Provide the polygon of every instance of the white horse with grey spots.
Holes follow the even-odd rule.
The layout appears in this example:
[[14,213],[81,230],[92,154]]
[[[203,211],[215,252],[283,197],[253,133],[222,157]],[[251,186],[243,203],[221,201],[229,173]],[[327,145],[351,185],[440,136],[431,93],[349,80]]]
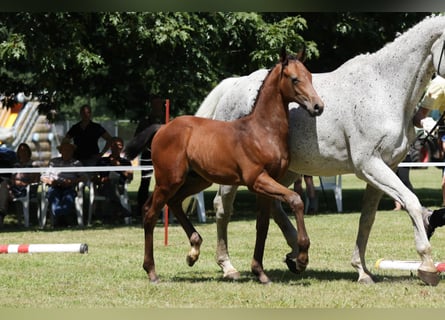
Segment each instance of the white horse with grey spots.
[[[426,18],[375,53],[360,55],[348,61],[332,72],[313,75],[313,85],[326,105],[323,115],[312,119],[302,109],[290,104],[290,119],[289,117],[291,160],[288,175],[280,182],[288,186],[296,179],[296,173],[326,176],[353,173],[367,183],[363,201],[357,237],[351,263],[358,273],[358,282],[373,283],[375,279],[365,265],[365,251],[379,202],[384,193],[398,201],[406,208],[414,227],[415,247],[422,260],[417,274],[426,284],[437,285],[439,277],[433,262],[431,246],[427,238],[422,218],[422,207],[419,200],[401,181],[393,171],[404,158],[415,135],[412,120],[417,104],[434,73],[445,74],[445,64],[440,64],[445,38],[445,16]],[[254,96],[266,74],[267,70],[260,70],[246,77],[229,78],[221,82],[206,98],[197,112],[197,116],[229,121],[244,116],[250,112]],[[215,201],[217,205],[217,243],[216,258],[226,277],[235,279],[240,276],[229,260],[227,240],[227,225],[232,215],[236,186],[221,186]],[[285,258],[290,271],[300,272],[294,262],[298,252],[296,242],[296,230],[283,211],[280,203],[276,202],[272,214],[292,250]]]

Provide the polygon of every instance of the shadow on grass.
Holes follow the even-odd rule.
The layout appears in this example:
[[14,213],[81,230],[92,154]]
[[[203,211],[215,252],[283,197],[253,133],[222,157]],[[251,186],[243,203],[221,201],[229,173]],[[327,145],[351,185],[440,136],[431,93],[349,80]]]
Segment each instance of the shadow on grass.
[[[273,283],[282,284],[301,286],[309,286],[313,283],[321,281],[340,281],[357,282],[358,274],[352,270],[348,272],[344,271],[321,270],[313,269],[309,269],[300,274],[294,274],[285,269],[273,269],[265,271]],[[237,280],[229,280],[222,277],[211,277],[207,275],[201,274],[199,272],[191,274],[174,276],[168,282],[180,282],[199,283],[213,281],[224,283],[245,283],[256,282],[260,285],[259,281],[257,279],[251,272],[245,271],[241,271],[241,277]],[[379,275],[374,277],[375,283],[397,283],[409,281],[421,281],[414,274],[408,275]]]

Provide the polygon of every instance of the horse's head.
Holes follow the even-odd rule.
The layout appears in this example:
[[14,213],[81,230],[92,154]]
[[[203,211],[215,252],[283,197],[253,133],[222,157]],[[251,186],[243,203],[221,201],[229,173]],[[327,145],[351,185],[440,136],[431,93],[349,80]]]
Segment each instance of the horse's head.
[[441,76],[445,76],[445,32],[444,32],[441,37],[438,38],[434,43],[431,49],[432,58],[434,67],[437,74]]
[[300,60],[302,56],[296,57],[288,55],[284,49],[281,52],[280,62],[282,66],[281,88],[281,92],[287,103],[294,102],[298,103],[301,106],[312,116],[318,116],[322,114],[324,108],[324,104],[312,85],[312,75],[306,68]]

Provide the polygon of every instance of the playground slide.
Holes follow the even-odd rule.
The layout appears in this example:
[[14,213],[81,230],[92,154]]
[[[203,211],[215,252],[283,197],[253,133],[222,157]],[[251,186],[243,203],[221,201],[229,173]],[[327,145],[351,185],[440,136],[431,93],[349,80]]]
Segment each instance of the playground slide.
[[[0,117],[0,145],[15,150],[20,143],[34,141],[39,135],[35,135],[35,133],[46,133],[52,130],[49,126],[43,126],[46,132],[42,132],[42,121],[46,123],[46,116],[40,116],[38,110],[39,102],[35,101],[30,101],[21,106],[14,108],[1,108]],[[44,139],[45,139],[44,135],[40,134]]]
[[0,125],[0,138],[1,144],[13,149],[18,146],[18,144],[25,141],[30,133],[39,115],[38,112],[38,102],[28,102],[24,104],[19,104],[12,108],[2,108],[2,115]]
[[18,115],[17,113],[13,113],[11,112],[11,108],[8,108],[1,106],[0,119],[0,143],[2,146],[4,142],[7,142],[12,140],[14,135],[14,130],[12,126],[16,119]]

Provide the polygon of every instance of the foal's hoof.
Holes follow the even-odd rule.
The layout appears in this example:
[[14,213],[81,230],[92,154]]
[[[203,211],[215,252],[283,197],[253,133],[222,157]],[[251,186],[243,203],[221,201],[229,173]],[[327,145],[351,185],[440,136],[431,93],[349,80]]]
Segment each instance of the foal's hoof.
[[256,268],[252,268],[252,273],[257,277],[258,281],[262,284],[271,284],[272,282],[268,276],[265,273],[262,269],[262,268],[260,269]]
[[186,260],[188,266],[192,267],[198,259],[194,258],[189,255],[187,255]]
[[268,276],[264,274],[263,274],[258,277],[259,282],[264,285],[268,285],[272,284],[272,282]]
[[235,281],[240,279],[241,275],[237,270],[234,270],[223,274],[223,279],[228,280],[230,280]]
[[418,277],[426,284],[432,286],[437,286],[440,280],[440,277],[438,272],[427,272],[429,271],[418,270]]
[[304,264],[298,263],[298,259],[294,258],[290,258],[289,256],[286,256],[286,258],[284,261],[287,265],[288,268],[292,273],[299,274],[305,271],[307,264]]
[[150,283],[154,284],[158,284],[159,282],[160,281],[158,276],[156,275],[148,274],[148,277],[150,281]]

